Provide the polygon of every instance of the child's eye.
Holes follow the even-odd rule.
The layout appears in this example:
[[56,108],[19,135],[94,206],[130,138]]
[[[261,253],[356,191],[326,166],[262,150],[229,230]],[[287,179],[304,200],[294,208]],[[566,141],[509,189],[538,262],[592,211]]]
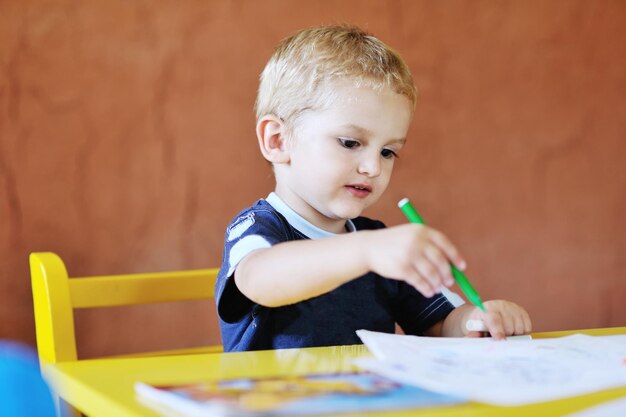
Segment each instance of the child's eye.
[[360,144],[358,141],[352,139],[340,138],[338,139],[341,145],[342,146],[349,149],[352,149],[357,147],[361,145]]
[[381,152],[382,157],[386,159],[396,158],[400,158],[399,157],[397,154],[397,153],[390,149],[384,148]]

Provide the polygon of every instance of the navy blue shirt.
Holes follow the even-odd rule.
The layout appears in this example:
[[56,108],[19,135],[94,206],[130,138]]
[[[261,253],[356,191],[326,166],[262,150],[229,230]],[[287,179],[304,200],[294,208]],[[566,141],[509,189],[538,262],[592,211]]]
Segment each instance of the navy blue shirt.
[[[234,272],[238,262],[254,250],[289,241],[335,236],[309,223],[288,207],[276,194],[272,193],[266,200],[259,200],[251,207],[241,212],[229,226],[226,233],[223,260],[217,280],[215,294],[223,344],[225,352],[270,349],[357,344],[362,343],[355,332],[360,329],[391,333],[395,332],[395,323],[399,324],[405,333],[419,335],[445,317],[455,308],[443,294],[427,298],[404,282],[385,278],[371,272],[348,282],[325,294],[293,304],[279,307],[265,307],[255,303],[240,292],[234,281]],[[363,217],[359,217],[348,222],[347,226],[350,232],[384,228],[384,223]],[[298,279],[297,273],[292,279]]]

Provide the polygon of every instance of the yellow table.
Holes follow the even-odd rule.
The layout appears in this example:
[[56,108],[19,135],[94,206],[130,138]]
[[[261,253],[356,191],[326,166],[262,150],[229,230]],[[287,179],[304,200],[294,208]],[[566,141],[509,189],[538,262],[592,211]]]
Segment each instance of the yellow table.
[[[233,353],[203,354],[141,358],[82,360],[44,366],[44,373],[57,392],[65,399],[90,417],[156,417],[161,415],[138,403],[135,397],[133,385],[138,381],[154,384],[170,384],[199,382],[209,378],[237,378],[356,371],[352,361],[355,357],[371,356],[363,345],[347,346]],[[549,416],[561,416],[606,401],[626,396],[626,386],[592,394],[545,403],[516,407],[498,407],[475,403],[470,403],[436,408],[408,410],[388,413],[395,416],[530,416],[534,415]],[[626,334],[626,326],[617,328],[541,333],[532,334],[534,338],[557,337],[577,333],[596,335]]]

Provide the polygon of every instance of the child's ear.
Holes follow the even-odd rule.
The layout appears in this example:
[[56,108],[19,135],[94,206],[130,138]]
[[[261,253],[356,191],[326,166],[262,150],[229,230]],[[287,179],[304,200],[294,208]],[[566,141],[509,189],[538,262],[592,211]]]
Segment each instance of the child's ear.
[[261,151],[266,160],[272,163],[277,164],[285,163],[289,162],[289,155],[285,141],[286,139],[286,127],[283,121],[278,117],[271,115],[265,115],[258,120],[256,127],[257,137]]

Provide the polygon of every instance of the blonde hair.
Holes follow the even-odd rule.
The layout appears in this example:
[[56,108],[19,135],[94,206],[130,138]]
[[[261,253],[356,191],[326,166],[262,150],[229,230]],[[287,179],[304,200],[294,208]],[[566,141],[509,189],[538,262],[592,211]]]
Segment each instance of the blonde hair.
[[289,123],[294,122],[303,111],[322,108],[332,97],[332,89],[326,88],[330,80],[345,79],[353,82],[356,87],[364,86],[376,89],[391,88],[394,92],[406,96],[414,108],[417,92],[409,68],[397,52],[375,37],[354,26],[339,25],[341,26],[325,26],[302,30],[280,42],[262,72],[255,107],[257,120],[269,113]]

